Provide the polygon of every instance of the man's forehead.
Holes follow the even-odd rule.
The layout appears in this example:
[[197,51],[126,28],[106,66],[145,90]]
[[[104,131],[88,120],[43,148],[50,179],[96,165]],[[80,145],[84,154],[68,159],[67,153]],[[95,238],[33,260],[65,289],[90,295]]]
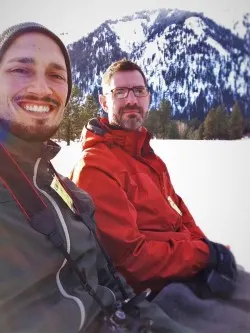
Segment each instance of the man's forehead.
[[144,81],[142,74],[137,70],[130,70],[128,71],[119,71],[115,73],[112,77],[110,81],[110,86],[112,87],[121,86],[124,84],[126,85],[124,86],[137,85],[143,85],[145,84]]
[[23,59],[23,63],[27,58],[26,62],[34,62],[38,58],[43,58],[45,55],[47,60],[52,59],[50,60],[66,68],[65,63],[65,59],[63,54],[60,48],[56,42],[51,38],[43,33],[37,32],[31,32],[22,34],[16,38],[8,48],[4,54],[3,58],[9,58],[5,60],[9,60],[14,61],[19,59]]

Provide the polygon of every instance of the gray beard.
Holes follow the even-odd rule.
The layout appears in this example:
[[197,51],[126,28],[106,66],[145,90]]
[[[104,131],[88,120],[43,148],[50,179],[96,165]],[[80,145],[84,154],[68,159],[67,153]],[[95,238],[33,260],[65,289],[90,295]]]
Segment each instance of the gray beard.
[[122,128],[130,130],[140,130],[146,118],[148,113],[146,114],[144,119],[140,118],[135,115],[128,116],[126,120],[122,119],[122,112],[119,112],[121,113],[115,115],[113,120],[112,123],[113,125],[117,125],[121,127]]
[[132,130],[139,130],[141,128],[143,121],[137,117],[135,116],[130,116],[126,120],[122,120],[120,121],[120,125],[123,129],[124,128]]

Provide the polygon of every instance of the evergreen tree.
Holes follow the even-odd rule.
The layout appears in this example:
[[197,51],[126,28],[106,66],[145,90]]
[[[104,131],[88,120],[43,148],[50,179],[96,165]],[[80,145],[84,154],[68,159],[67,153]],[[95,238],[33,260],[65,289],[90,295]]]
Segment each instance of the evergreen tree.
[[167,100],[163,99],[160,103],[158,110],[156,109],[150,109],[148,117],[145,123],[145,125],[149,131],[155,136],[153,137],[165,139],[163,138],[168,138],[168,134],[170,122],[171,113],[172,111],[170,103]]
[[193,140],[192,139],[193,128],[189,127],[187,131],[185,139],[189,140]]
[[204,139],[210,140],[216,138],[216,113],[215,109],[211,109],[208,113],[204,121]]
[[153,108],[149,111],[149,112],[146,120],[144,125],[153,136],[154,137],[158,137],[159,128],[159,114],[157,110]]
[[216,121],[215,134],[215,138],[220,139],[228,139],[228,115],[226,110],[224,106],[223,105],[219,105],[216,109],[215,114]]
[[160,138],[168,138],[168,133],[171,116],[172,110],[170,102],[165,99],[163,99],[160,104],[159,106],[158,113],[159,118],[158,119],[158,134]]
[[197,140],[203,140],[204,138],[204,123],[205,122],[201,123],[197,130],[196,136]]
[[81,114],[83,110],[82,95],[81,91],[79,89],[75,84],[72,89],[72,92],[70,100],[65,110],[63,119],[60,126],[58,131],[54,137],[60,140],[65,140],[67,143],[67,145],[70,145],[70,141],[75,139],[79,137],[80,134],[79,129],[79,125],[81,118]]
[[188,130],[188,124],[182,121],[176,121],[176,123],[178,131],[179,139],[186,139],[187,134]]
[[204,125],[198,118],[192,118],[188,123],[188,125],[185,137],[183,138],[190,140],[198,140],[203,139]]
[[188,123],[189,127],[192,127],[194,129],[198,129],[201,123],[201,121],[196,117],[191,119],[190,120]]
[[199,139],[198,134],[198,129],[194,129],[193,127],[189,127],[189,128],[187,132],[186,139],[189,140],[197,140]]
[[201,139],[199,129],[195,129],[197,130],[194,130],[193,135],[193,139],[196,140],[200,140]]
[[177,124],[176,121],[170,121],[168,125],[167,134],[168,139],[180,139],[180,137]]
[[244,132],[246,135],[250,135],[250,118],[246,118],[248,119],[245,119]]
[[229,119],[229,131],[230,139],[238,139],[242,138],[244,130],[244,121],[242,113],[238,102],[235,102],[232,109],[231,115]]
[[97,117],[99,109],[99,107],[96,101],[94,96],[89,94],[90,95],[87,95],[85,102],[83,105],[82,111],[80,115],[79,131],[81,132],[82,128],[86,125],[91,118],[93,118]]

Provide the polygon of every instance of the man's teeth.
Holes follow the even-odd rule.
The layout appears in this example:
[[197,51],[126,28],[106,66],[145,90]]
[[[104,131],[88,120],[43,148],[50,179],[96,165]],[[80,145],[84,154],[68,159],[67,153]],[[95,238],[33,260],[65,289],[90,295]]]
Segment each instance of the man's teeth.
[[29,104],[24,105],[23,107],[26,111],[37,112],[48,112],[50,111],[50,107],[49,106],[35,105]]

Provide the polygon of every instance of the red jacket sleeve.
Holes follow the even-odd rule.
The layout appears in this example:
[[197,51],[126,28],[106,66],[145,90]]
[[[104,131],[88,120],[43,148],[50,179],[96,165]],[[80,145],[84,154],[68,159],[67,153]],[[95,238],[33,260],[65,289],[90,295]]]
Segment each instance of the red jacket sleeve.
[[103,245],[106,250],[111,257],[118,270],[130,281],[147,282],[148,287],[154,289],[155,281],[165,280],[173,278],[176,279],[194,275],[206,265],[208,257],[208,247],[203,241],[199,240],[183,238],[172,232],[169,241],[163,241],[147,240],[144,234],[139,231],[137,225],[137,213],[134,207],[127,197],[126,193],[113,176],[107,174],[96,168],[90,167],[84,167],[83,169],[78,165],[72,175],[72,180],[80,187],[89,193],[94,201],[96,208],[96,213],[95,217],[97,225],[98,234]]

